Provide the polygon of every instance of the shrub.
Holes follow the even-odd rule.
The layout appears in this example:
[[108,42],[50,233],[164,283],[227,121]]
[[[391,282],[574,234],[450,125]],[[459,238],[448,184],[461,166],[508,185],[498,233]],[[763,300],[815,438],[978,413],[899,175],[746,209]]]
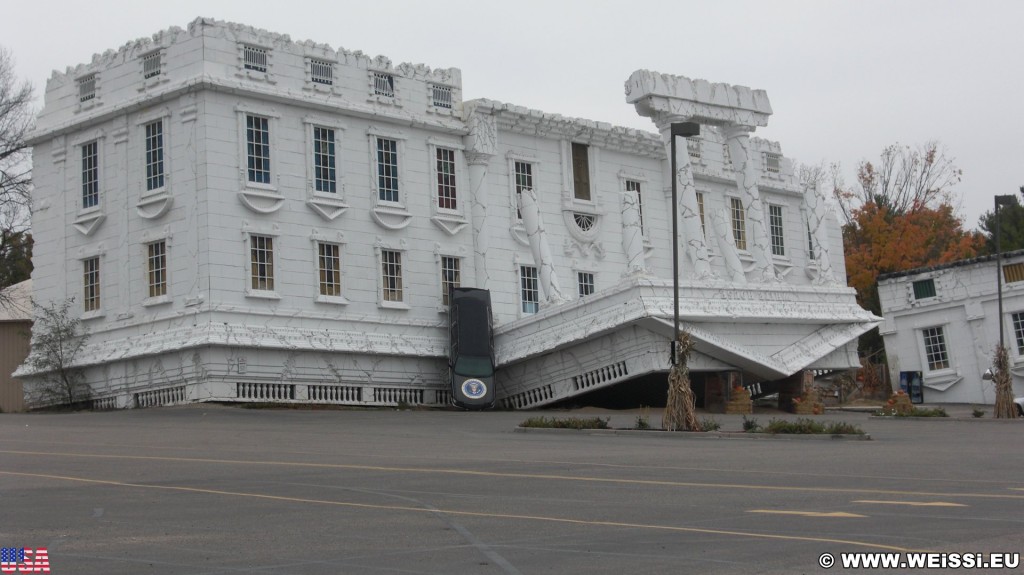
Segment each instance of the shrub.
[[806,418],[801,418],[794,421],[772,419],[765,428],[765,432],[775,434],[824,434],[831,435],[844,434],[863,435],[864,433],[858,426],[843,422],[831,422],[825,423]]
[[760,431],[761,427],[756,418],[752,418],[748,419],[745,414],[743,417],[743,432],[754,433]]
[[716,431],[720,429],[721,425],[717,421],[712,418],[703,418],[700,422],[699,430],[705,432]]
[[520,423],[520,427],[574,429],[580,430],[585,429],[608,429],[609,418],[594,417],[590,418],[569,417],[563,418],[549,418],[542,416],[536,416],[528,419]]
[[972,410],[972,416],[975,418],[981,418],[985,415],[985,411],[978,407],[974,407]]

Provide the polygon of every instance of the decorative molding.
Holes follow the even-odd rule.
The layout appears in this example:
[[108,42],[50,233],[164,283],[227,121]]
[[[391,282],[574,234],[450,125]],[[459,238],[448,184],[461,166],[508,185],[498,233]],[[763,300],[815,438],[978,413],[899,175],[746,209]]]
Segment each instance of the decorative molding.
[[167,213],[173,203],[173,198],[168,191],[161,191],[160,193],[143,196],[136,205],[136,210],[139,216],[146,219],[155,219],[159,218]]
[[98,210],[91,210],[91,211],[80,213],[73,222],[73,227],[87,237],[96,231],[106,218],[105,214]]
[[284,205],[285,198],[279,194],[273,191],[265,191],[253,189],[244,189],[237,193],[239,201],[247,208],[254,212],[264,214],[274,213]]

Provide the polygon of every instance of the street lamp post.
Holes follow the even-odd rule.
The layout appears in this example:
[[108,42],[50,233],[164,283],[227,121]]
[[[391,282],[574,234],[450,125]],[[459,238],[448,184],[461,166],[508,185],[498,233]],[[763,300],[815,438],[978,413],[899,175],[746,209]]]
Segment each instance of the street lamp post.
[[672,252],[673,268],[674,332],[673,339],[670,346],[671,362],[673,366],[678,365],[678,353],[677,349],[680,331],[679,320],[679,257],[678,253],[679,245],[678,227],[677,166],[677,136],[686,137],[696,136],[700,134],[700,124],[693,122],[680,122],[670,124],[671,144],[672,211],[672,225],[673,247]]
[[[999,210],[1000,206],[1009,206],[1016,202],[1014,195],[998,195],[994,197],[995,209],[995,217],[996,223],[995,238],[997,261],[997,294],[998,310],[999,344],[1001,349],[1005,348],[1003,318],[1003,308],[1002,285],[1003,281],[1002,264],[1001,239],[1001,221]],[[1024,186],[1021,191],[1024,192]]]

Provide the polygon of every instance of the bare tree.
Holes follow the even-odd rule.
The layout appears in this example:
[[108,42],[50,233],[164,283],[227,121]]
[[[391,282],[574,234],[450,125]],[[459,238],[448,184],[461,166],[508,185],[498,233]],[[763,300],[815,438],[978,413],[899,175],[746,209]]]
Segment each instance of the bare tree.
[[[30,257],[31,240],[28,236],[31,202],[31,173],[30,150],[26,143],[26,137],[33,125],[34,115],[32,108],[33,91],[28,81],[19,81],[15,74],[13,60],[8,51],[0,46],[0,252],[3,256],[0,261],[4,268],[0,272],[0,289],[27,278],[30,267],[26,270],[7,266],[19,266],[23,269],[28,263],[19,258]],[[0,305],[8,303],[0,297]],[[30,249],[27,253],[23,250],[26,246]]]
[[25,363],[38,374],[39,382],[28,395],[31,403],[48,405],[59,404],[74,406],[89,399],[89,388],[83,379],[83,373],[76,363],[89,338],[89,333],[82,327],[80,317],[71,309],[75,298],[69,298],[61,302],[52,302],[47,305],[33,304],[35,311],[35,320],[32,332],[32,350]]

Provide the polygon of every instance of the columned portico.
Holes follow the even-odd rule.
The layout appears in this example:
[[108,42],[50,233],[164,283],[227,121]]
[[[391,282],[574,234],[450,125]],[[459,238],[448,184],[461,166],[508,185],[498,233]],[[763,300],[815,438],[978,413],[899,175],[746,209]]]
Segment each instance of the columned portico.
[[726,139],[735,170],[736,180],[752,241],[748,242],[747,250],[754,259],[756,273],[761,281],[775,281],[777,278],[772,261],[772,251],[763,206],[757,184],[758,174],[750,148],[750,134],[755,127],[739,124],[727,124],[722,131]]

